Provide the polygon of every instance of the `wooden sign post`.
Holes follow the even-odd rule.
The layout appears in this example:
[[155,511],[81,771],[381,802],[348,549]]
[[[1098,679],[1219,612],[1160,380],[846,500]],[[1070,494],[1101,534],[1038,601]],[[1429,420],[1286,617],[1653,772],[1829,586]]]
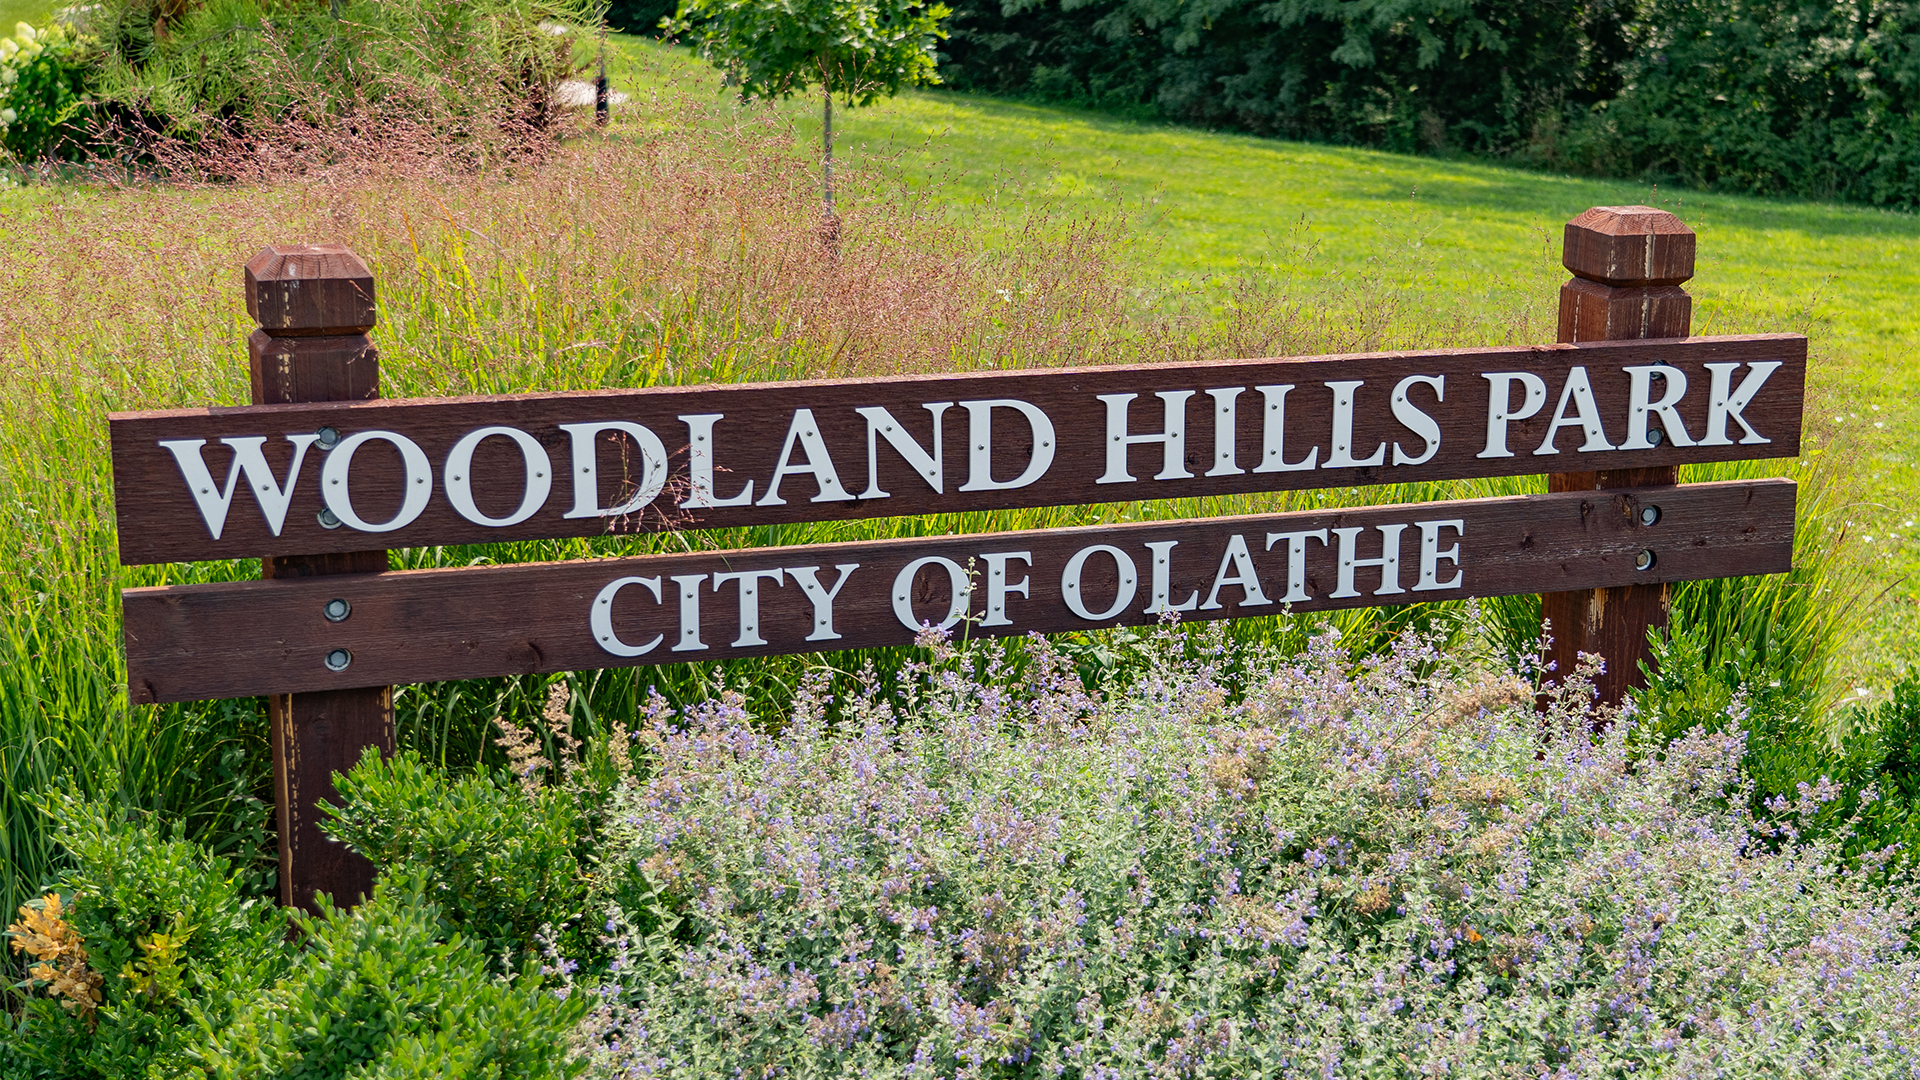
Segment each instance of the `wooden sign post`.
[[[245,265],[246,306],[260,327],[248,340],[254,404],[370,401],[379,397],[378,356],[366,334],[376,324],[375,282],[361,259],[342,245],[276,246],[263,250]],[[280,897],[284,905],[313,909],[315,891],[325,891],[344,904],[371,893],[373,864],[320,831],[320,801],[334,796],[332,774],[348,770],[370,745],[389,755],[394,747],[391,686],[348,688],[286,694],[284,686],[267,691],[278,817]],[[390,567],[385,547],[338,552],[262,555],[262,578],[276,582],[383,573]],[[311,445],[323,451],[338,443],[339,432],[322,424],[311,437]],[[330,531],[341,524],[322,508],[314,523]]]
[[[1558,340],[1565,343],[1686,338],[1690,332],[1692,299],[1680,286],[1694,275],[1696,236],[1674,214],[1643,206],[1593,207],[1566,224],[1562,264],[1575,276],[1559,291]],[[1573,673],[1581,652],[1602,656],[1606,666],[1595,682],[1596,697],[1604,705],[1619,705],[1631,690],[1645,685],[1640,663],[1651,661],[1647,631],[1667,625],[1670,584],[1664,581],[1542,595],[1543,620],[1551,639],[1547,657],[1557,678]],[[1677,485],[1678,466],[1664,464],[1645,467],[1548,474],[1551,493]]]
[[[1688,338],[1693,235],[1668,214],[1632,207],[1594,209],[1569,225],[1559,344],[1523,347],[400,401],[378,399],[372,275],[343,247],[269,248],[247,266],[255,406],[113,414],[110,425],[121,561],[134,564],[260,555],[263,580],[123,591],[129,698],[138,703],[266,695],[273,721],[284,900],[307,907],[320,889],[348,902],[368,891],[372,867],[323,838],[315,809],[367,745],[392,749],[391,686],[406,683],[912,644],[926,626],[979,637],[1154,624],[1170,613],[1199,620],[1540,592],[1563,675],[1583,650],[1607,658],[1602,699],[1617,702],[1633,682],[1648,627],[1664,622],[1666,583],[1790,569],[1796,486],[1786,479],[1676,485],[1679,464],[1798,456],[1807,344],[1798,334]],[[1552,472],[1544,495],[893,540],[393,572],[385,549],[1260,493]]]

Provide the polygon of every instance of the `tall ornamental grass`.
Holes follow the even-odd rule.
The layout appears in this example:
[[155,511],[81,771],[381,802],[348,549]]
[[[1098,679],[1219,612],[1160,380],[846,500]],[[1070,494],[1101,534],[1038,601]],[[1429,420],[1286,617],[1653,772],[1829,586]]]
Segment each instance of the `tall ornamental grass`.
[[[1433,279],[1400,289],[1410,254],[1385,248],[1369,274],[1309,286],[1313,249],[1285,247],[1246,277],[1175,288],[1142,272],[1137,250],[1150,242],[1123,205],[1097,218],[1067,215],[1043,201],[965,208],[876,170],[849,178],[839,251],[828,259],[819,244],[812,173],[777,115],[712,104],[711,88],[655,80],[606,136],[569,143],[548,156],[475,173],[447,156],[344,155],[335,164],[271,183],[151,188],[52,186],[25,193],[0,241],[0,506],[0,878],[0,910],[12,910],[54,875],[64,856],[41,808],[50,792],[70,791],[164,813],[268,881],[273,867],[263,712],[256,701],[128,707],[116,593],[124,587],[257,577],[252,560],[130,568],[118,566],[104,416],[109,410],[245,403],[241,264],[265,243],[342,240],[367,259],[378,281],[383,395],[496,393],[1546,341],[1557,270],[1544,258],[1530,273],[1453,298]],[[684,704],[733,686],[758,708],[778,712],[813,668],[897,670],[913,656],[906,649],[400,687],[396,699],[400,743],[449,769],[500,761],[489,740],[494,715],[534,722],[551,747],[561,740],[537,720],[551,682],[569,683],[576,733],[588,736],[643,707],[651,690]],[[1472,483],[396,551],[394,566],[419,567],[918,535],[1537,490],[1538,478]],[[1729,629],[1759,622],[1779,627],[1776,670],[1819,702],[1833,653],[1859,609],[1835,554],[1830,470],[1804,467],[1802,568],[1789,578],[1742,579],[1704,600]],[[1458,608],[1439,605],[1329,615],[1357,656],[1378,648],[1404,627],[1459,627]],[[1139,634],[1070,637],[1061,643],[1090,682],[1126,659]],[[1523,597],[1492,621],[1512,653],[1527,654],[1538,620]],[[1310,623],[1249,619],[1234,634],[1298,649]]]

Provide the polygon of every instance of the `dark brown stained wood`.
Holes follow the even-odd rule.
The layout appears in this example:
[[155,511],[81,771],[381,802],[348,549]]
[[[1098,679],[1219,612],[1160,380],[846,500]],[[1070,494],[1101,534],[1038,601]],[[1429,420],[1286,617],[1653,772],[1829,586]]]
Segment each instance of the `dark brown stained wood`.
[[[364,333],[375,321],[373,279],[364,264],[343,245],[281,245],[265,249],[246,266],[247,308],[263,326],[248,339],[252,396],[256,405],[366,401],[378,397],[378,357]],[[316,910],[315,894],[324,892],[344,906],[370,893],[375,870],[372,863],[322,833],[320,801],[336,798],[331,775],[350,768],[368,745],[390,754],[393,746],[391,687],[353,687],[300,694],[298,687],[276,686],[266,692],[273,752],[282,904]],[[387,551],[362,544],[361,549],[295,553],[258,546],[263,578],[278,581],[380,573],[388,569]]]
[[246,264],[244,273],[248,311],[264,331],[277,336],[332,336],[362,334],[376,324],[376,302],[373,276],[363,262],[342,244],[304,244],[267,246]]
[[1593,207],[1568,223],[1564,230],[1563,265],[1579,278],[1616,287],[1681,285],[1694,275],[1696,235],[1671,213],[1647,206]]
[[1576,278],[1561,287],[1559,313],[1559,341],[1580,343],[1648,338],[1684,338],[1689,333],[1692,299],[1681,287],[1669,286],[1616,288]]
[[[1192,605],[1184,619],[1234,618],[1281,613],[1292,583],[1290,539],[1268,546],[1269,534],[1358,528],[1353,555],[1362,562],[1384,554],[1386,526],[1402,525],[1396,593],[1382,592],[1383,568],[1355,565],[1352,596],[1337,599],[1341,533],[1305,540],[1296,611],[1781,572],[1790,566],[1795,494],[1791,480],[1761,480],[1610,492],[1583,492],[1229,518],[795,547],[127,590],[123,595],[131,697],[140,703],[598,668],[913,643],[914,635],[895,610],[903,594],[915,621],[940,621],[952,611],[951,570],[932,562],[897,590],[905,566],[937,556],[974,573],[967,614],[984,620],[995,603],[993,553],[1024,552],[1031,560],[1004,559],[1003,626],[959,623],[977,637],[1155,623],[1155,597]],[[1079,586],[1088,619],[1067,607],[1064,570],[1076,553],[1101,544],[1123,552],[1132,568],[1133,598],[1110,615],[1123,580],[1120,561],[1105,551],[1088,555]],[[616,643],[639,649],[660,638],[644,656],[616,656],[598,642],[589,618],[604,588],[629,576],[658,582],[659,603],[645,583],[630,583],[611,596],[607,628]],[[829,608],[832,638],[816,638],[819,610],[790,568],[811,567],[820,592],[839,589]],[[716,586],[714,574],[777,570],[781,577],[757,579],[757,616],[750,619],[735,579]],[[1461,528],[1433,526],[1432,583],[1453,585],[1450,549],[1459,544],[1458,587],[1420,590],[1429,523],[1456,520]],[[1268,603],[1252,605],[1246,587],[1217,580],[1242,576],[1231,545],[1242,536],[1251,571]],[[697,642],[681,636],[682,581],[698,599]],[[324,609],[334,599],[349,604],[347,618],[329,622]],[[351,656],[344,670],[331,672],[324,661],[336,649]],[[1156,588],[1157,559],[1164,556],[1168,588]],[[1635,569],[1642,551],[1654,553],[1650,570]],[[1647,506],[1660,510],[1657,524],[1641,524]],[[856,564],[843,583],[838,566]]]
[[[1560,289],[1559,341],[1570,342],[1686,337],[1691,331],[1691,298],[1679,286],[1694,276],[1695,236],[1674,214],[1643,206],[1592,208],[1567,224],[1562,263],[1576,276]],[[1594,679],[1597,701],[1608,706],[1622,704],[1631,690],[1645,685],[1640,665],[1651,660],[1647,631],[1667,626],[1669,589],[1663,581],[1542,595],[1543,620],[1549,640],[1547,658],[1556,679],[1574,672],[1581,654],[1602,656],[1605,669]],[[1550,493],[1651,488],[1677,483],[1677,464],[1650,463],[1548,475]]]
[[[1798,454],[1807,342],[1797,334],[1714,338],[952,375],[404,401],[366,401],[114,414],[111,431],[121,558],[129,564],[517,540],[1254,493],[1568,470],[1590,472]],[[302,462],[280,536],[273,535],[253,491],[235,491],[220,538],[214,538],[165,439],[199,439],[210,485],[225,485],[234,456],[221,437],[266,437],[262,452],[277,485],[287,477],[295,437],[325,430],[342,439],[370,431],[395,431],[421,446],[428,499],[419,518],[389,533],[322,527],[321,472],[330,453],[313,442]],[[1705,364],[1777,364],[1742,415],[1768,442],[1750,444],[1736,421],[1723,445],[1680,446],[1670,439],[1646,449],[1579,452],[1586,441],[1571,404],[1550,455],[1538,453],[1574,368],[1586,371],[1607,442],[1626,442],[1633,367],[1668,364],[1688,380],[1677,412],[1695,440],[1704,438],[1713,376]],[[459,514],[448,496],[450,451],[461,438],[490,425],[523,430],[539,445],[552,491],[532,515],[504,528],[478,524]],[[635,422],[657,437],[671,465],[663,493],[641,511],[617,518],[566,516],[575,506],[571,440],[559,423]],[[967,490],[972,472],[969,401],[1029,401],[1054,424],[1053,463],[1038,481],[1020,488]],[[1127,433],[1136,438],[1162,429],[1167,405],[1157,394],[1185,392],[1184,478],[1154,479],[1166,466],[1163,445],[1144,442],[1127,447],[1128,482],[1102,484],[1110,441],[1105,394],[1130,394]],[[410,486],[395,445],[374,439],[355,451],[348,474],[351,507],[369,525],[392,520]],[[479,515],[503,521],[515,513],[528,482],[524,452],[511,438],[496,436],[479,441],[468,480]],[[777,506],[763,501],[801,408],[811,409],[827,457],[850,500],[822,501],[816,476],[801,471],[782,478]],[[943,403],[940,494],[885,439],[876,435],[878,488],[889,497],[859,498],[869,490],[869,429],[859,407],[883,407],[922,453],[933,447],[932,403]],[[678,417],[714,414],[714,496],[723,501],[754,485],[753,505],[685,509],[696,431]],[[596,444],[597,508],[614,506],[643,479],[637,444],[627,436],[602,434]],[[996,407],[988,452],[995,483],[1016,479],[1037,447],[1022,414]],[[1486,374],[1528,372],[1547,388],[1539,411],[1507,424],[1508,457],[1484,457],[1494,386],[1505,389],[1514,412],[1526,403],[1525,383],[1486,379]],[[1267,453],[1264,386],[1285,386],[1283,460],[1291,466],[1316,453],[1312,469],[1258,473]],[[1396,417],[1391,399],[1403,379],[1444,379],[1444,401],[1424,381],[1407,384],[1408,401],[1437,424],[1441,446],[1422,464],[1393,463],[1422,455],[1428,441]],[[1331,467],[1337,382],[1360,382],[1353,392],[1351,461],[1382,464]],[[1234,389],[1229,469],[1219,467],[1219,391]],[[376,392],[377,377],[354,373],[342,396]],[[369,352],[339,361],[353,372]],[[1735,387],[1756,369],[1743,365],[1734,373]],[[798,443],[789,464],[809,464]]]
[[379,398],[377,353],[364,333],[330,337],[276,337],[256,329],[248,339],[251,382],[261,391],[256,396],[256,404],[325,401],[365,401]]

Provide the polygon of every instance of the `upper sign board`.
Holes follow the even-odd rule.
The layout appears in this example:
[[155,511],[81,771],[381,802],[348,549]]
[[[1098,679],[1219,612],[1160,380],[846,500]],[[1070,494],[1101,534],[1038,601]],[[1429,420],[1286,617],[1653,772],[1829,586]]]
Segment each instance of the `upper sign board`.
[[1796,334],[1526,347],[599,392],[222,408],[113,414],[110,423],[121,561],[132,564],[582,536],[666,528],[702,528],[1236,494],[1534,473],[1608,470],[1798,455],[1807,342]]

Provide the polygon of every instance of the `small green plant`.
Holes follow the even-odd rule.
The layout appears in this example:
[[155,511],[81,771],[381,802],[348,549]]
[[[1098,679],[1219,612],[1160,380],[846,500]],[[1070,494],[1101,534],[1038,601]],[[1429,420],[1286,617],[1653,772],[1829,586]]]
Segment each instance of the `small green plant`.
[[573,794],[561,788],[536,785],[529,791],[488,773],[453,778],[425,764],[415,752],[403,751],[388,762],[370,747],[360,762],[337,783],[345,808],[329,807],[328,832],[374,860],[386,874],[412,877],[452,927],[511,968],[538,951],[542,932],[558,936],[578,929],[583,918],[586,889],[578,852],[585,820]]
[[583,997],[563,997],[546,990],[539,975],[523,970],[502,978],[480,945],[450,930],[419,877],[382,877],[369,901],[348,913],[323,900],[319,916],[296,918],[303,953],[287,979],[253,997],[228,1025],[200,1024],[196,1060],[208,1080],[375,1078],[492,1077],[520,1080],[557,1080],[577,1074],[582,1066],[565,1052],[570,1031],[587,1007]]
[[0,142],[16,160],[30,162],[45,158],[78,158],[87,149],[85,126],[87,73],[95,43],[58,22],[39,30],[25,22],[18,22],[12,38],[0,39]]

